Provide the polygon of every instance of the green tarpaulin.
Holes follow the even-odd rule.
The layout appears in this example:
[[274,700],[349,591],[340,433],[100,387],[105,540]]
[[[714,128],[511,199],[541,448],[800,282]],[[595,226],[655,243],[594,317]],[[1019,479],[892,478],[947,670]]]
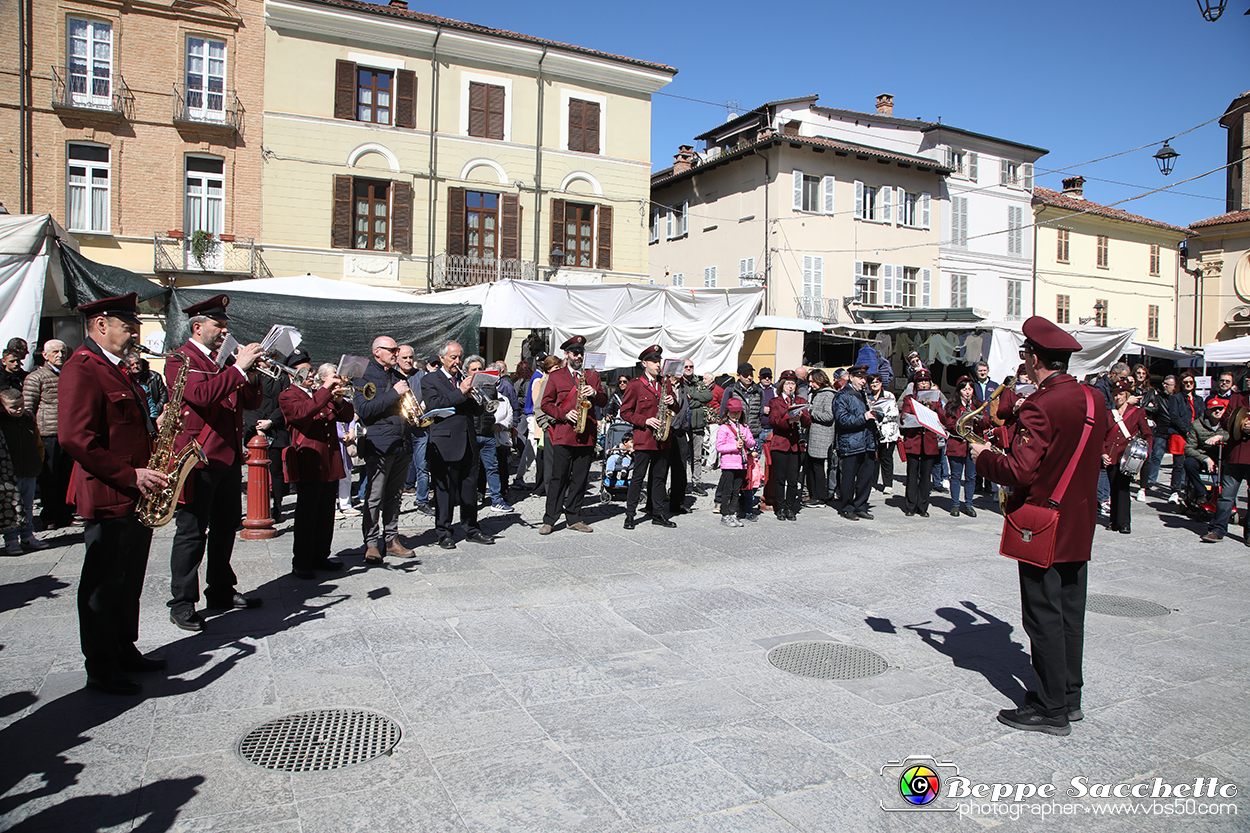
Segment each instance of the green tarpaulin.
[[58,245],[61,267],[64,277],[64,288],[67,299],[66,306],[72,310],[81,304],[104,298],[121,296],[136,291],[141,302],[168,292],[166,288],[138,274],[122,268],[94,262],[74,251],[68,246]]

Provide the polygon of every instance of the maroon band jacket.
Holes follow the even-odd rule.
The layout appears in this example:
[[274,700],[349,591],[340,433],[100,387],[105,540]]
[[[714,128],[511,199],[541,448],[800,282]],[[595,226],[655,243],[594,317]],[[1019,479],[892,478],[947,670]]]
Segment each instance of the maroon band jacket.
[[1106,411],[1107,431],[1103,453],[1111,459],[1113,465],[1117,465],[1133,436],[1140,435],[1145,439],[1149,449],[1153,442],[1153,436],[1144,410],[1135,406],[1129,406],[1121,417],[1130,436],[1125,437],[1116,422],[1112,411]]
[[653,430],[646,424],[646,420],[657,415],[660,400],[656,385],[661,384],[665,394],[671,394],[671,389],[665,381],[650,382],[645,375],[629,382],[622,400],[619,417],[634,426],[634,448],[638,450],[668,450],[672,438],[657,442]]
[[802,450],[802,429],[811,425],[810,409],[789,414],[788,407],[808,403],[803,397],[793,397],[788,403],[780,394],[770,399],[768,411],[769,425],[772,431],[768,444],[769,451],[796,452]]
[[[181,432],[175,442],[175,455],[194,438],[198,438],[208,463],[196,467],[222,468],[234,465],[242,460],[243,409],[256,409],[260,405],[262,394],[259,384],[250,384],[240,370],[232,366],[218,369],[214,361],[189,341],[175,351],[190,361],[181,412],[183,423]],[[180,369],[179,359],[166,361],[164,373],[167,386],[172,390]],[[184,493],[184,500],[191,499]]]
[[[592,411],[587,420],[586,428],[580,435],[576,431],[576,426],[566,420],[566,414],[574,409],[577,399],[576,385],[572,372],[565,366],[552,371],[545,383],[541,400],[541,410],[552,418],[548,436],[554,444],[566,446],[593,446],[597,437],[597,423]],[[590,400],[592,406],[601,407],[607,405],[607,396],[602,388],[597,370],[586,370],[585,375],[585,384],[595,389],[595,394]]]
[[293,385],[279,395],[278,403],[289,428],[291,443],[284,451],[284,465],[289,481],[333,482],[343,478],[345,474],[336,422],[348,422],[355,416],[352,400],[335,401],[329,389],[321,388],[311,391]]

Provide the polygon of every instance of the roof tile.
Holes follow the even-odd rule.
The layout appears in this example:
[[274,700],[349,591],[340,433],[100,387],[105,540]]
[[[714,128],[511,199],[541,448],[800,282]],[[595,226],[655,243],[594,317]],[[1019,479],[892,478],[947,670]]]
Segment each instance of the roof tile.
[[1250,221],[1250,209],[1231,212],[1225,214],[1191,223],[1189,228],[1200,228],[1241,222]]
[[1118,209],[1065,195],[1047,188],[1034,187],[1033,198],[1051,206],[1127,222],[1131,222],[1143,224],[1187,234],[1188,229],[1137,215]]

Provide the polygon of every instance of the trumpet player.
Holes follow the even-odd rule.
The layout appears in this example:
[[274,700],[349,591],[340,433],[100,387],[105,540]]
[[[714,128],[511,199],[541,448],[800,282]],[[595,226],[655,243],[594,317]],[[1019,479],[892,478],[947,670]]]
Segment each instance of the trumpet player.
[[[969,517],[976,517],[976,512],[972,505],[977,475],[975,463],[968,455],[968,443],[955,431],[958,419],[978,406],[981,402],[976,398],[974,381],[969,376],[961,376],[956,383],[956,395],[947,404],[943,413],[943,421],[949,433],[945,450],[950,470],[951,516],[958,517],[961,513]],[[975,423],[974,432],[984,432],[990,425],[989,415],[983,412]]]
[[414,552],[402,544],[398,535],[398,522],[403,488],[411,457],[410,427],[402,412],[403,397],[410,392],[409,384],[398,366],[399,347],[391,336],[377,336],[372,343],[372,358],[363,374],[363,385],[354,394],[354,408],[363,434],[358,441],[358,447],[364,459],[368,489],[364,502],[362,527],[365,549],[364,562],[369,565],[381,565],[386,553],[408,558]]
[[[229,333],[228,296],[221,294],[185,308],[192,336],[177,350],[190,365],[183,396],[181,432],[173,445],[175,456],[193,439],[198,440],[208,461],[199,463],[187,481],[174,515],[176,530],[171,549],[171,623],[192,633],[204,630],[205,622],[195,608],[200,599],[198,569],[207,554],[204,598],[209,609],[243,609],[259,607],[263,600],[237,593],[237,578],[230,564],[234,540],[242,514],[241,502],[243,410],[259,406],[261,395],[256,364],[263,351],[258,343],[246,344],[219,365],[217,353]],[[180,362],[170,361],[165,364],[166,385],[172,389],[178,375]]]
[[551,441],[548,453],[552,455],[552,477],[548,484],[546,506],[540,535],[550,535],[562,511],[565,515],[567,528],[588,533],[594,530],[582,520],[581,509],[587,487],[597,429],[593,408],[607,405],[607,397],[596,370],[583,370],[586,338],[576,334],[560,345],[565,357],[564,365],[551,373],[544,388],[540,408],[552,421],[548,434]]
[[335,365],[326,363],[299,383],[293,384],[279,396],[279,405],[290,433],[290,444],[283,452],[283,466],[289,482],[294,484],[297,496],[295,514],[292,571],[297,578],[314,579],[316,570],[335,571],[343,570],[343,562],[329,558],[334,529],[334,511],[339,481],[345,474],[336,423],[349,421],[354,417],[350,380],[345,382],[337,376]]

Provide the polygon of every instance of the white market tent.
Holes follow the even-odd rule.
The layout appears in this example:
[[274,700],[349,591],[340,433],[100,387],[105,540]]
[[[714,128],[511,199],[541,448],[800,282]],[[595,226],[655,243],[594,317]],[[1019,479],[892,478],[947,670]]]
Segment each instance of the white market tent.
[[348,281],[328,279],[310,274],[294,276],[244,280],[212,284],[213,291],[229,294],[248,293],[334,300],[382,301],[396,303],[429,303],[428,297]]
[[736,368],[745,330],[750,330],[763,302],[763,288],[691,289],[632,284],[575,284],[504,280],[419,297],[422,302],[446,304],[479,304],[482,309],[482,328],[552,329],[554,346],[574,335],[586,336],[588,351],[607,353],[606,367],[633,366],[642,350],[653,343],[661,346],[666,357],[692,359],[703,372],[731,372]]
[[1203,350],[1205,364],[1214,365],[1240,364],[1250,361],[1250,336],[1243,336],[1231,340],[1217,341],[1204,345]]
[[[5,341],[13,337],[21,337],[34,346],[37,340],[40,322],[45,306],[59,310],[66,297],[56,288],[64,285],[58,258],[53,257],[56,237],[60,237],[76,249],[75,244],[64,229],[49,215],[0,215],[0,329]],[[51,297],[45,302],[46,291],[51,291]],[[27,360],[28,365],[33,361],[33,353]]]

